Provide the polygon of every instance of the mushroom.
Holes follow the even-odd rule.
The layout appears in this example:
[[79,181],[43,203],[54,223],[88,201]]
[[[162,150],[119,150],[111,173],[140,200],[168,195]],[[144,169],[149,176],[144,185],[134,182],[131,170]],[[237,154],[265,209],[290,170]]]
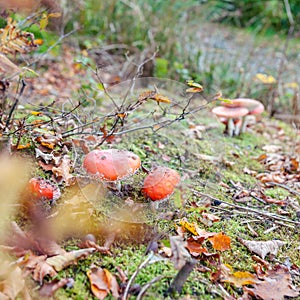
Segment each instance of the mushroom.
[[[88,173],[93,175],[100,180],[112,183],[119,183],[120,180],[132,175],[139,169],[141,165],[141,161],[139,157],[135,154],[129,151],[125,150],[111,149],[105,150],[101,150],[97,149],[90,152],[86,155],[83,161],[83,167]],[[120,190],[120,185],[117,185],[117,189]]]
[[24,211],[28,216],[35,222],[43,221],[45,216],[50,212],[51,204],[55,202],[61,195],[60,189],[55,185],[48,180],[40,178],[32,178],[28,183],[25,190],[23,195],[22,200]]
[[227,132],[229,136],[233,136],[233,134],[238,135],[240,130],[240,121],[242,117],[246,116],[249,112],[248,108],[242,107],[235,107],[219,106],[214,108],[213,107],[212,113],[216,115],[217,117],[222,118],[227,118],[228,122],[226,127],[225,132]]
[[[243,107],[248,109],[249,111],[248,115],[260,115],[264,110],[264,105],[259,101],[254,99],[246,98],[238,98],[232,100],[228,103],[223,103],[223,106],[230,107]],[[241,132],[245,132],[247,125],[247,115],[243,117],[243,123],[241,128]]]
[[32,178],[28,183],[27,189],[30,193],[30,198],[36,200],[48,200],[52,202],[56,201],[61,195],[59,188],[51,183],[50,181],[40,178]]
[[173,193],[176,186],[180,181],[180,176],[177,171],[167,167],[162,166],[158,166],[151,170],[150,172],[146,177],[143,184],[142,192],[145,196],[153,201],[161,201],[166,199]]

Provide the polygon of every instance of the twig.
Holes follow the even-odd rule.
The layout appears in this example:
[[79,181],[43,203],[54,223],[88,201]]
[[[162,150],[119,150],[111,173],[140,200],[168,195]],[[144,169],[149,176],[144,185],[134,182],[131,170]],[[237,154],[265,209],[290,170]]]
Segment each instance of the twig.
[[223,203],[229,206],[231,206],[240,209],[255,213],[272,219],[285,222],[291,223],[296,225],[300,225],[300,222],[294,221],[280,216],[272,213],[263,212],[255,209],[234,204],[221,200],[208,194],[202,193],[203,192],[193,191],[196,192],[202,196],[207,197],[215,201],[218,201],[219,203]]
[[17,106],[19,102],[19,100],[23,93],[26,86],[25,80],[21,79],[22,86],[21,87],[19,94],[16,96],[15,101],[9,113],[8,117],[6,121],[5,128],[5,130],[8,129],[8,125],[9,126],[12,115]]
[[176,292],[181,293],[183,286],[194,267],[197,263],[197,260],[193,259],[186,261],[185,265],[181,268],[170,285],[170,286],[167,291],[168,296],[169,295],[173,295]]
[[127,284],[126,288],[122,297],[122,300],[126,300],[128,296],[129,290],[131,285],[135,279],[136,277],[143,268],[147,266],[153,257],[154,256],[154,252],[150,252],[146,259],[140,264],[136,270],[132,275]]
[[78,30],[76,29],[74,29],[69,32],[59,37],[59,39],[52,45],[47,49],[47,51],[38,56],[34,61],[29,64],[29,66],[39,61],[40,60],[49,52],[59,44],[63,41],[62,40],[71,35]]
[[143,297],[148,288],[149,288],[155,283],[159,281],[163,278],[165,277],[163,276],[158,276],[154,278],[153,279],[143,286],[136,299],[137,300],[141,300]]
[[269,182],[265,184],[268,185],[273,185],[278,186],[284,189],[285,189],[291,193],[299,197],[300,197],[300,193],[295,190],[291,188],[286,185],[274,182]]

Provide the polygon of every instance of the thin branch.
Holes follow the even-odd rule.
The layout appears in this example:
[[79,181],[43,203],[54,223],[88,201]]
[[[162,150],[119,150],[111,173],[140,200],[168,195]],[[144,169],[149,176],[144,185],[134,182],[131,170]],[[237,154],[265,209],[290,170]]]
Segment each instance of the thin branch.
[[291,223],[296,225],[300,225],[300,222],[294,221],[280,216],[272,213],[269,213],[261,211],[251,208],[238,205],[234,204],[224,201],[212,196],[211,195],[196,191],[192,191],[195,192],[202,196],[207,197],[215,201],[218,201],[219,203],[223,203],[229,206],[244,210],[261,215],[272,219],[284,222]]
[[146,259],[141,263],[132,275],[127,284],[126,288],[122,297],[122,300],[126,300],[128,296],[129,290],[131,285],[135,279],[136,277],[143,268],[146,267],[154,256],[154,252],[150,252]]
[[153,279],[143,286],[136,299],[137,300],[141,300],[148,289],[155,283],[159,281],[163,278],[165,277],[163,276],[158,276],[154,278]]
[[25,89],[26,85],[25,81],[22,79],[21,81],[22,85],[20,91],[17,96],[16,95],[15,101],[9,113],[8,117],[6,121],[5,128],[5,130],[8,129],[11,119],[12,116],[14,111],[16,108],[19,102],[19,100],[23,93]]

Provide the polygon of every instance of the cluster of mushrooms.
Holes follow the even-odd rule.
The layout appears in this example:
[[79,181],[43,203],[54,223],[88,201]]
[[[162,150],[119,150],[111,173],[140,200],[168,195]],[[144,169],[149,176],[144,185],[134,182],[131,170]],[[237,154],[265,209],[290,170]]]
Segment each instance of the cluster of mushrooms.
[[245,98],[237,98],[239,99],[234,99],[227,102],[223,102],[221,106],[216,107],[212,109],[212,113],[216,115],[222,123],[226,126],[225,131],[229,136],[238,135],[241,133],[245,132],[247,127],[249,116],[256,116],[261,114],[264,110],[264,105],[257,100]]
[[[83,167],[88,174],[105,183],[109,186],[113,186],[120,190],[120,181],[132,175],[140,169],[141,165],[140,157],[130,151],[114,149],[102,150],[97,149],[88,153],[84,158],[83,163]],[[158,202],[166,199],[173,193],[176,186],[180,181],[180,176],[176,170],[163,166],[155,166],[148,174],[145,178],[143,183],[142,192],[146,198],[156,202],[157,205]],[[30,191],[31,199],[42,200],[46,200],[52,202],[56,200],[60,197],[60,193],[59,188],[47,180],[39,178],[32,178],[29,182],[27,191]]]
[[[83,161],[83,166],[87,173],[88,173],[102,181],[112,183],[119,184],[121,180],[133,175],[141,166],[141,161],[139,157],[132,152],[125,150],[109,149],[107,150],[94,150],[86,155]],[[144,180],[142,192],[145,197],[154,201],[160,201],[166,199],[173,193],[174,189],[180,180],[180,176],[176,170],[163,166],[155,166],[148,174]]]
[[[113,149],[103,150],[97,149],[88,153],[83,160],[83,167],[90,176],[107,184],[107,186],[113,186],[119,190],[120,190],[120,181],[130,176],[131,176],[139,170],[141,166],[141,158],[132,152],[125,150]],[[142,191],[143,195],[155,203],[155,207],[158,207],[158,203],[170,197],[180,181],[180,176],[176,170],[163,166],[156,166],[148,173],[144,180]],[[60,196],[60,192],[58,187],[49,181],[41,178],[32,178],[29,182],[27,190],[30,194],[30,199],[35,200],[43,200],[53,202],[57,200]]]

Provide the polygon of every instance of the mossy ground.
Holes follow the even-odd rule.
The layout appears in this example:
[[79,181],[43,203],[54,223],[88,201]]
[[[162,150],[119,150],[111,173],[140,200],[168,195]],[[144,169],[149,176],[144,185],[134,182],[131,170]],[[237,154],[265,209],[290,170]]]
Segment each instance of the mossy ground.
[[[205,197],[197,196],[197,191],[201,192],[230,203],[235,203],[233,197],[234,192],[221,186],[220,181],[227,185],[240,184],[244,189],[254,190],[262,184],[253,176],[247,174],[243,171],[245,167],[256,172],[263,172],[265,167],[255,159],[264,152],[261,148],[269,142],[256,129],[263,125],[263,122],[252,127],[252,131],[233,138],[222,135],[222,126],[204,134],[203,139],[192,140],[178,144],[181,134],[176,125],[168,129],[168,134],[153,134],[149,132],[140,132],[124,137],[117,147],[132,150],[140,155],[144,165],[148,168],[156,164],[162,164],[177,169],[184,179],[177,191],[159,211],[151,212],[143,222],[147,223],[147,230],[153,230],[155,237],[161,235],[162,239],[167,239],[169,235],[176,235],[175,226],[183,216],[190,222],[195,222],[202,228],[208,231],[223,232],[231,238],[231,249],[221,253],[222,263],[231,265],[234,271],[246,271],[253,272],[253,265],[252,254],[236,238],[264,241],[278,239],[285,241],[286,245],[279,249],[279,254],[272,260],[283,263],[287,257],[293,263],[300,265],[299,255],[296,250],[300,245],[298,228],[292,224],[285,226],[277,225],[276,230],[268,230],[275,225],[274,220],[241,210],[233,209],[229,207],[210,206],[197,209],[193,209],[189,204],[194,201],[200,203],[205,202]],[[136,224],[140,229],[138,235],[145,235],[143,240],[136,236],[134,232],[123,239],[121,235],[111,247],[112,256],[95,254],[60,272],[58,277],[72,277],[76,280],[73,288],[60,289],[56,294],[56,299],[93,299],[86,273],[90,266],[94,265],[106,268],[112,273],[117,274],[117,267],[121,268],[129,278],[146,257],[145,253],[147,244],[151,239],[151,232],[143,231],[143,224]],[[145,295],[145,299],[172,299],[166,293],[171,281],[176,275],[177,271],[169,260],[161,260],[146,267],[140,271],[134,282],[142,286],[157,276],[164,276],[161,280],[150,287]],[[184,294],[196,299],[221,299],[221,292],[209,280],[210,272],[202,273],[195,269],[190,275],[183,288],[181,295],[172,296],[172,298],[181,298]],[[199,211],[203,209],[220,217],[220,221],[212,224],[209,228],[199,221]],[[283,199],[292,195],[285,189],[277,187],[266,189],[265,194],[276,199]],[[249,199],[249,203],[237,203],[237,205],[254,207],[259,210],[267,210],[276,213],[278,206],[270,204],[267,208],[262,204],[254,199]],[[138,192],[145,174],[139,173],[126,183],[135,187],[136,200],[143,196]],[[237,297],[242,291],[226,284],[224,289]],[[209,155],[217,158],[211,161],[199,160],[199,154]],[[76,248],[77,240],[71,240],[65,245],[68,250]],[[162,212],[174,214],[172,219],[165,220],[162,216]],[[287,135],[295,134],[290,128],[284,125]],[[255,237],[249,229],[249,225],[257,233]],[[208,242],[206,245],[210,251],[215,252]],[[288,210],[292,219],[295,212]],[[122,227],[122,220],[118,225]]]

